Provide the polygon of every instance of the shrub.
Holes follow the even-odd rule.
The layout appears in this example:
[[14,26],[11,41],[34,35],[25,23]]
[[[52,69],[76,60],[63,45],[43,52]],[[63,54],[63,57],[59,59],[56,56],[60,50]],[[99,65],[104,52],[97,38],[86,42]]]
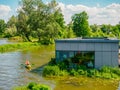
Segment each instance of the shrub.
[[77,65],[77,69],[87,70],[87,67],[84,65]]
[[33,90],[50,90],[50,87],[46,85],[33,83],[30,83],[27,87],[28,89]]
[[80,75],[85,75],[85,71],[81,69],[77,69],[79,70],[77,71],[79,74]]
[[114,67],[114,69],[113,67],[111,71],[113,72],[113,73],[118,75],[119,77],[120,75],[120,68],[116,67]]
[[87,75],[88,77],[92,77],[95,76],[96,72],[96,70],[94,69],[88,69],[87,72],[88,72]]
[[25,86],[16,87],[12,90],[50,90],[52,89],[48,86],[43,84],[38,84],[34,82],[29,83],[27,86]]
[[67,76],[68,74],[69,73],[65,70],[61,70],[59,76]]
[[57,63],[56,64],[56,59],[55,58],[51,58],[50,63],[49,61],[49,65],[56,65]]
[[44,77],[49,76],[59,76],[60,72],[60,70],[58,66],[45,66],[43,70],[43,76],[46,76]]
[[107,79],[111,79],[112,78],[111,73],[102,72],[101,76],[102,75],[101,77]]
[[36,83],[32,82],[28,84],[30,85],[27,86],[27,88],[32,89],[34,89],[32,88],[38,84]]
[[73,76],[78,76],[80,74],[76,71],[74,70],[76,69],[73,69],[68,73]]
[[100,71],[106,73],[110,73],[111,71],[111,67],[107,66],[103,66]]
[[57,64],[60,69],[62,70],[66,69],[64,70],[67,70],[67,66],[64,62],[60,62]]

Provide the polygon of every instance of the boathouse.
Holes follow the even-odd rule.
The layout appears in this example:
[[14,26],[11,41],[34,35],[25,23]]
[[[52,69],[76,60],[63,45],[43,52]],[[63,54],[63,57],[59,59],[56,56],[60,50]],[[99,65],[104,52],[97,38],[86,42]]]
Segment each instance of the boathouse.
[[115,67],[113,66],[118,66],[118,61],[119,45],[119,40],[115,39],[103,38],[74,38],[70,39],[61,39],[55,40],[56,47],[55,45],[56,52],[55,50],[56,56],[56,61],[58,62],[64,60],[68,58],[72,58],[76,56],[78,56],[81,61],[83,61],[85,63],[92,62],[94,68],[99,68],[103,66],[110,66]]

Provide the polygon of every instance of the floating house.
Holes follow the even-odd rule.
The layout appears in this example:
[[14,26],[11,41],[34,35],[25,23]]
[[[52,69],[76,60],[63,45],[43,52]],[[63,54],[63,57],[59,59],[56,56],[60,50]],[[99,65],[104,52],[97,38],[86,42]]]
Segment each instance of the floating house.
[[110,66],[115,67],[113,66],[118,66],[118,61],[119,45],[119,40],[115,39],[103,38],[74,38],[70,39],[61,39],[55,40],[56,48],[56,61],[58,62],[64,60],[68,58],[72,58],[74,62],[76,55],[78,58],[79,56],[79,60],[80,58],[83,63],[84,61],[84,64],[88,64],[88,62],[92,62],[93,67],[95,68],[99,68],[103,66]]

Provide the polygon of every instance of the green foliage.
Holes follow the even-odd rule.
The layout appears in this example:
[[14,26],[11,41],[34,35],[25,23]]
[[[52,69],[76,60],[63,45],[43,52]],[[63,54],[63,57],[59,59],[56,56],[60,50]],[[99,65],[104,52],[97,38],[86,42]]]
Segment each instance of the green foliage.
[[90,31],[90,27],[88,21],[88,16],[86,12],[84,11],[78,14],[76,14],[72,16],[73,26],[73,31],[75,32],[76,36],[81,37],[89,36]]
[[17,18],[14,16],[12,16],[7,23],[7,27],[4,33],[5,33],[4,37],[8,37],[7,38],[16,36],[17,34],[17,26],[16,28]]
[[38,84],[34,82],[29,83],[27,86],[16,87],[12,90],[50,90],[52,89],[48,86],[43,84]]
[[[71,62],[70,59],[66,59],[60,62],[56,63],[55,60],[56,59],[52,59],[50,64],[44,68],[43,72],[43,76],[64,76],[68,75],[73,76],[80,76],[78,75],[82,76],[80,75],[84,76],[97,78],[112,79],[120,79],[120,69],[117,67],[104,66],[100,69],[99,70],[94,68],[88,68],[84,65],[75,64]],[[53,66],[48,66],[51,65]],[[72,64],[72,68],[71,66]],[[75,65],[75,68],[74,66]]]
[[45,66],[43,70],[43,76],[47,77],[52,76],[64,76],[68,75],[68,72],[65,70],[59,70],[61,69],[57,66],[53,66],[47,65],[49,66]]
[[0,45],[0,52],[4,53],[2,52],[4,52],[17,50],[21,49],[25,49],[29,48],[33,46],[39,46],[39,43],[33,43],[29,42],[26,42],[22,43],[10,44]]
[[112,72],[111,69],[112,71],[111,67],[105,66],[104,65],[101,69],[101,72],[110,73]]
[[107,25],[103,24],[101,25],[97,25],[95,24],[90,26],[92,30],[91,33],[91,35],[89,36],[94,37],[105,37],[116,38],[120,38],[120,32],[119,34],[120,31],[119,24],[118,24],[114,26],[110,25],[111,24]]
[[43,76],[47,77],[48,76],[59,76],[60,72],[60,70],[58,66],[45,66],[43,72]]
[[6,24],[4,20],[0,19],[0,34],[1,36],[4,32],[6,28]]
[[75,69],[71,69],[73,70],[70,70],[69,74],[72,76],[78,76],[79,74]]
[[60,9],[59,7],[58,9],[58,5],[56,1],[54,0],[51,1],[50,3],[46,4],[41,1],[43,0],[22,0],[20,4],[22,5],[21,10],[18,11],[19,13],[17,17],[18,17],[17,24],[16,24],[18,32],[23,38],[26,41],[31,41],[30,37],[34,37],[38,39],[38,42],[41,42],[43,44],[48,44],[46,45],[54,43],[54,39],[55,39],[59,37],[59,33],[60,31],[65,29],[65,25],[63,24],[65,24],[63,16]]

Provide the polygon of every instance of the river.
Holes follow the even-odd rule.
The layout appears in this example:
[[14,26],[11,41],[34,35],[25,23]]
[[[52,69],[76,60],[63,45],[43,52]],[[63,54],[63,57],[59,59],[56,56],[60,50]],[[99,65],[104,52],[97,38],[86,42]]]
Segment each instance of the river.
[[[61,90],[62,87],[62,90],[118,90],[118,82],[109,80],[93,79],[89,78],[85,78],[81,77],[82,78],[69,77],[57,79],[53,78],[54,79],[47,79],[42,77],[41,72],[42,68],[41,67],[45,65],[49,61],[51,57],[54,57],[54,47],[52,46],[41,46],[43,47],[30,48],[32,49],[22,51],[10,52],[4,53],[0,53],[0,90],[10,90],[14,87],[16,86],[20,86],[28,84],[30,82],[34,82],[32,81],[43,83],[41,84],[46,84],[52,87],[53,90]],[[32,69],[34,69],[30,72],[29,72],[20,64],[24,64],[26,59],[27,59],[33,64]],[[82,85],[81,83],[82,81]]]

